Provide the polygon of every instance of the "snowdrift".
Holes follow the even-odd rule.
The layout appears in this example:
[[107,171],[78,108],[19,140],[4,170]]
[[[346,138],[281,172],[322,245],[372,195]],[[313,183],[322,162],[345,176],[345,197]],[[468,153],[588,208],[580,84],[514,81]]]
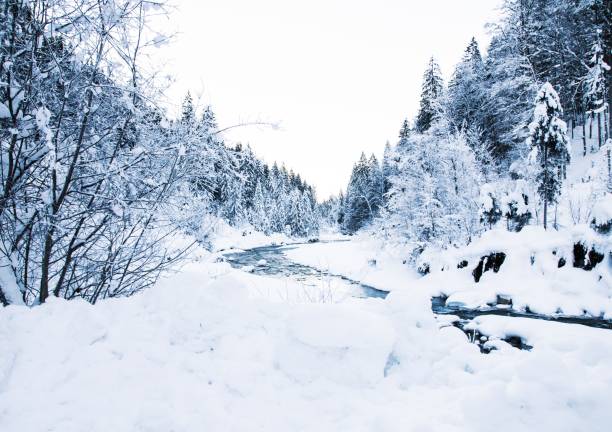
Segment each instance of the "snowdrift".
[[505,303],[511,303],[514,309],[546,314],[585,315],[612,318],[612,237],[596,233],[585,224],[568,229],[544,231],[541,227],[529,226],[518,233],[497,229],[486,232],[483,236],[468,246],[458,249],[425,253],[420,264],[421,269],[426,269],[430,274],[418,281],[418,285],[426,286],[432,294],[448,296],[447,303],[472,308],[498,303],[502,298]]
[[[0,311],[0,430],[9,432],[156,431],[342,431],[447,431],[584,430],[604,431],[612,421],[609,393],[612,388],[612,340],[610,333],[585,327],[579,338],[560,341],[558,336],[547,340],[548,331],[533,331],[538,341],[531,353],[500,344],[500,349],[483,356],[459,329],[438,323],[431,312],[428,291],[418,289],[395,291],[386,300],[374,299],[325,304],[289,304],[249,298],[248,289],[223,265],[200,262],[201,266],[223,266],[214,278],[215,271],[183,272],[163,281],[159,286],[129,298],[105,300],[95,306],[79,301],[68,302],[54,298],[41,307],[11,306]],[[556,329],[552,334],[562,334],[565,324],[543,323]]]

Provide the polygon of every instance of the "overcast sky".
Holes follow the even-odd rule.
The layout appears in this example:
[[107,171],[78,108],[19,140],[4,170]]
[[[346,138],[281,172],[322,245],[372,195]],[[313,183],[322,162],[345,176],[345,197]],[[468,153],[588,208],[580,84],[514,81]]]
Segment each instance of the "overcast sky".
[[221,127],[243,122],[256,121],[280,122],[280,130],[257,127],[239,128],[225,134],[226,140],[250,143],[256,153],[266,161],[284,163],[316,187],[319,200],[345,187],[353,164],[363,151],[381,156],[387,140],[394,142],[404,117],[412,119],[417,112],[422,74],[430,55],[438,60],[445,78],[449,76],[472,36],[476,37],[482,48],[490,41],[484,24],[496,20],[498,0],[352,0],[313,0],[305,1],[275,0],[181,0],[171,19],[180,32],[170,48],[171,61],[168,67],[177,80],[167,93],[175,110],[187,90],[201,97],[201,104],[212,104]]

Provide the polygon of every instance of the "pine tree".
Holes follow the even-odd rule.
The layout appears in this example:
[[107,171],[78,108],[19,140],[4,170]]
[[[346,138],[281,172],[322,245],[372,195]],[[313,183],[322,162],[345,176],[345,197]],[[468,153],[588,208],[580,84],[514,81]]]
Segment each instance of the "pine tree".
[[268,214],[266,210],[266,199],[265,199],[261,181],[257,181],[255,192],[253,200],[253,205],[250,214],[250,219],[251,223],[256,229],[268,234],[270,225],[269,222]]
[[210,105],[208,105],[202,114],[202,119],[200,123],[205,132],[212,133],[216,131],[218,127],[217,123],[217,119]]
[[195,120],[195,110],[192,97],[190,92],[188,91],[182,103],[181,120],[183,123],[192,124]]
[[[604,55],[601,37],[601,30],[597,30],[597,36],[592,48],[590,61],[591,65],[585,81],[585,105],[592,118],[597,116],[599,149],[602,145],[602,120],[601,117],[607,107],[607,94],[608,92],[606,80],[606,73],[610,71],[610,66],[604,60]],[[608,119],[604,118],[604,124]]]
[[443,87],[443,82],[439,67],[433,56],[429,61],[427,68],[423,76],[422,92],[421,94],[420,107],[416,122],[416,129],[421,133],[427,131],[431,126],[436,117],[437,111],[437,100],[442,95]]
[[408,141],[411,134],[411,128],[408,119],[405,119],[399,132],[399,140],[397,145],[401,148],[406,146],[407,144],[408,146]]
[[529,126],[529,142],[533,149],[533,158],[537,161],[538,171],[536,180],[538,184],[538,192],[544,205],[543,222],[544,228],[547,229],[547,213],[548,205],[556,203],[560,192],[566,165],[569,161],[570,155],[566,124],[561,118],[563,111],[557,93],[548,81],[541,88],[536,97],[533,119]]
[[391,178],[397,174],[397,166],[398,162],[396,158],[395,150],[391,146],[389,142],[386,142],[385,148],[383,156],[382,167],[383,189],[383,201],[387,200],[387,195],[391,187]]
[[502,218],[502,211],[499,204],[499,201],[495,195],[495,191],[487,184],[482,187],[480,194],[480,221],[490,229]]
[[363,151],[360,158],[354,166],[346,193],[344,221],[344,228],[349,232],[355,232],[364,226],[368,221],[372,220],[374,213],[374,209],[371,202],[371,192],[369,180],[369,163]]
[[519,40],[511,31],[494,36],[489,47],[487,59],[485,65],[485,80],[484,87],[489,90],[485,93],[482,109],[484,141],[490,142],[492,155],[507,166],[514,160],[524,155],[529,149],[525,146],[526,134],[524,125],[528,124],[532,111],[533,99],[538,89],[528,58],[521,54]]
[[383,206],[384,187],[384,183],[382,170],[375,155],[373,153],[368,160],[367,194],[372,210],[372,217],[377,216],[379,209]]
[[461,61],[457,66],[449,83],[448,90],[448,95],[450,118],[455,129],[478,128],[482,128],[482,106],[484,99],[484,66],[480,52],[476,41],[473,37],[471,41],[466,49]]

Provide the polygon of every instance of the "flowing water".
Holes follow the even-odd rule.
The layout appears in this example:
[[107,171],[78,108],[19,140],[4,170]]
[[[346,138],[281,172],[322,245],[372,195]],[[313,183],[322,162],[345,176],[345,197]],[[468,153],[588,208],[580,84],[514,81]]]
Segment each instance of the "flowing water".
[[[250,272],[258,275],[290,278],[304,284],[313,286],[331,280],[346,287],[350,295],[359,298],[385,298],[388,292],[334,273],[293,262],[285,255],[284,251],[306,246],[308,243],[297,243],[286,245],[272,245],[225,253],[225,257],[232,267]],[[453,305],[447,305],[445,297],[433,297],[432,302],[432,311],[441,315],[456,315],[459,319],[457,326],[461,328],[466,323],[478,316],[485,315],[499,315],[513,317],[521,317],[574,324],[579,324],[597,328],[612,329],[612,320],[583,316],[544,315],[526,311],[518,311],[502,305],[496,305],[484,308],[471,309]]]
[[264,246],[241,251],[226,253],[224,255],[228,263],[235,268],[245,270],[258,275],[290,278],[306,285],[317,285],[332,280],[346,287],[351,296],[362,298],[384,298],[388,293],[344,276],[331,273],[327,271],[293,262],[287,258],[283,251],[294,249],[300,245],[304,245],[308,243],[297,243],[289,245],[276,245]]

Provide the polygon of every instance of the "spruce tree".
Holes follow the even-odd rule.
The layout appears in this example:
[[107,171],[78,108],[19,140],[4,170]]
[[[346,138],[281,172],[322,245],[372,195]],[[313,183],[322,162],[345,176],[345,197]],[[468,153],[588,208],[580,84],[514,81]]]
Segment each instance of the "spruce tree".
[[184,123],[188,123],[190,124],[194,122],[195,118],[195,110],[192,97],[190,92],[188,91],[182,103],[181,120]]
[[405,119],[399,132],[399,136],[398,147],[402,148],[408,145],[408,140],[410,136],[411,132],[410,124],[408,120],[409,119]]
[[443,82],[438,64],[433,57],[429,61],[427,68],[423,76],[422,90],[420,103],[420,107],[415,125],[418,132],[422,133],[428,130],[431,126],[436,116],[437,110],[436,106],[438,99],[442,94],[443,88]]
[[369,180],[369,163],[363,151],[359,160],[354,166],[346,193],[345,205],[344,226],[345,230],[351,233],[355,232],[364,226],[368,221],[372,219],[374,210],[371,201],[371,194]]
[[536,96],[533,120],[529,126],[529,134],[528,142],[532,145],[534,158],[537,162],[538,168],[536,179],[538,186],[538,193],[544,205],[543,222],[544,228],[547,229],[547,215],[548,205],[556,203],[560,192],[566,165],[570,160],[569,143],[566,124],[561,118],[563,112],[558,95],[551,84],[547,82],[541,88]]
[[208,105],[205,109],[202,115],[201,123],[201,127],[203,128],[205,132],[210,133],[214,132],[219,128],[216,121],[216,117],[210,105]]
[[386,142],[385,148],[383,156],[382,167],[383,189],[383,198],[386,202],[386,196],[390,189],[391,185],[392,177],[397,174],[397,163],[394,150],[391,146],[389,142]]
[[[596,34],[597,36],[592,48],[590,61],[591,65],[585,81],[585,106],[589,111],[592,118],[597,117],[599,147],[602,147],[602,112],[605,116],[605,109],[607,106],[607,95],[608,91],[606,83],[606,73],[610,71],[610,66],[604,60],[604,55],[601,37],[601,30],[597,30]],[[604,117],[604,124],[608,120]],[[603,140],[607,139],[607,135]]]
[[466,49],[461,61],[457,66],[451,79],[448,86],[448,101],[451,120],[456,129],[477,128],[482,127],[481,112],[484,96],[484,66],[480,52],[476,41],[473,37],[471,41]]

